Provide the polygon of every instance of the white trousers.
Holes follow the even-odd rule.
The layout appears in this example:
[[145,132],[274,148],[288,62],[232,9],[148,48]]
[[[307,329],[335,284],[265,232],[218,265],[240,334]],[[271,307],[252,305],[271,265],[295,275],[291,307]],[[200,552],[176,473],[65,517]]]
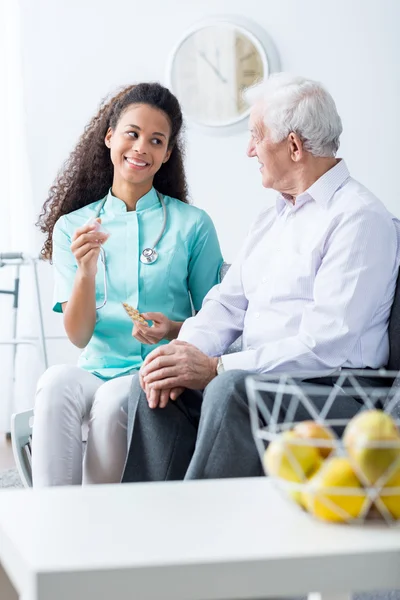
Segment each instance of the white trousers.
[[[127,452],[127,401],[133,375],[117,378],[105,382],[96,376],[78,367],[69,365],[58,365],[49,368],[40,379],[38,383],[35,402],[32,441],[32,464],[33,486],[38,487],[100,483],[115,483],[120,482]],[[83,458],[82,433],[82,423],[88,418],[88,433],[86,451]]]

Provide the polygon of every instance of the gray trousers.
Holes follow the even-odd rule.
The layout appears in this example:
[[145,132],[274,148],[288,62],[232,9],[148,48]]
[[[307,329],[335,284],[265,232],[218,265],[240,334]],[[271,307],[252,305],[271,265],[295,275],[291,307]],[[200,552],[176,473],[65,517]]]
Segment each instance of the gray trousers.
[[[140,386],[139,377],[134,377],[128,407],[128,452],[122,482],[131,482],[260,476],[262,468],[251,430],[248,405],[244,382],[249,373],[241,370],[231,370],[213,379],[203,392],[188,389],[175,401],[170,401],[166,408],[150,409],[145,395]],[[363,407],[355,397],[338,395],[329,413],[330,418],[351,418]],[[310,419],[309,414],[300,405],[294,420]],[[274,400],[274,396],[266,393],[263,399],[271,410]],[[332,377],[313,381],[317,384],[333,385]],[[314,397],[313,401],[322,407],[326,399],[325,393],[320,399]],[[282,419],[287,406],[284,399],[282,403]]]

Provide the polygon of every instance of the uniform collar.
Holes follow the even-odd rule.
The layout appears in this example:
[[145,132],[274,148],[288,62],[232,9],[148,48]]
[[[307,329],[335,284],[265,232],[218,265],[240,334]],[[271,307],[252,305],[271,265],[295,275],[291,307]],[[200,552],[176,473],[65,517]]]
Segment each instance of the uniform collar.
[[[110,212],[114,214],[126,214],[127,212],[125,203],[121,200],[112,194],[111,187],[105,200],[103,209],[106,214]],[[150,191],[139,199],[136,207],[136,211],[128,211],[133,213],[142,211],[151,208],[160,204],[160,202],[156,191],[153,186]]]
[[[308,201],[313,200],[318,204],[326,206],[334,195],[345,183],[350,176],[350,173],[344,160],[340,158],[339,162],[325,173],[304,192],[297,197],[295,205],[296,209]],[[278,215],[283,212],[287,205],[292,204],[289,198],[284,194],[279,194],[276,201],[276,208]]]

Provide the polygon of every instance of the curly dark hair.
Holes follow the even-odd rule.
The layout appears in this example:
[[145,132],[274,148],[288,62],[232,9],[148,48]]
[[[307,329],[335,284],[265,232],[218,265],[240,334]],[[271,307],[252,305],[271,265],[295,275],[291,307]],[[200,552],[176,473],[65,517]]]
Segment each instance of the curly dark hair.
[[41,253],[44,259],[51,260],[53,231],[56,221],[62,216],[96,201],[104,197],[112,185],[113,179],[113,166],[109,151],[104,141],[109,126],[114,130],[123,112],[132,104],[146,104],[164,112],[171,124],[171,134],[168,147],[172,150],[169,160],[161,166],[154,178],[154,187],[161,193],[188,203],[188,192],[183,162],[184,152],[183,142],[181,134],[183,123],[182,113],[178,100],[169,90],[158,83],[141,83],[126,87],[110,99],[103,100],[97,113],[86,127],[76,146],[63,166],[50,190],[36,225],[47,235]]

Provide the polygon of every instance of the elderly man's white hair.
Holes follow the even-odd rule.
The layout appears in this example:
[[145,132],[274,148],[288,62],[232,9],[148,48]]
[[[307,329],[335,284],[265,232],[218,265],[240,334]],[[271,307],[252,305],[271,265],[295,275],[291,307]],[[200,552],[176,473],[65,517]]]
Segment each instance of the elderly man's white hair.
[[319,82],[285,73],[278,73],[270,76],[266,81],[247,90],[245,96],[250,105],[261,104],[265,122],[272,142],[279,142],[286,138],[290,132],[294,132],[301,138],[305,150],[318,157],[330,157],[335,156],[339,147],[339,139],[342,132],[342,123],[337,111],[335,103],[332,97]]

